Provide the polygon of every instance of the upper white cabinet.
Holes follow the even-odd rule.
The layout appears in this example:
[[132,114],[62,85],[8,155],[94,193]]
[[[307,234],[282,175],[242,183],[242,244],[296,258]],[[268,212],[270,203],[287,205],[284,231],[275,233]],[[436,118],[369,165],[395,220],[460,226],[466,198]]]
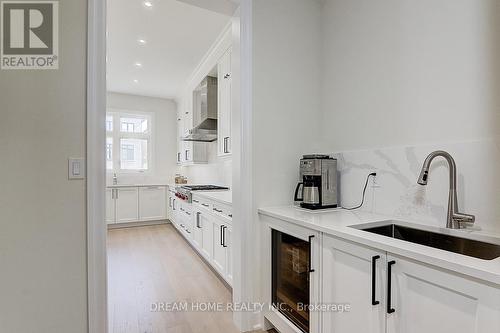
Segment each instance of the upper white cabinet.
[[208,152],[206,143],[199,142],[183,141],[182,138],[186,136],[193,127],[192,94],[185,94],[185,97],[179,105],[179,109],[177,113],[177,153],[176,160],[178,165],[205,164],[208,162]]
[[386,311],[385,305],[386,256],[384,252],[357,245],[328,236],[323,237],[322,266],[322,302],[326,304],[349,302],[352,310],[348,312],[335,312],[325,311],[322,315],[322,322],[323,332],[352,332],[385,333],[385,322]]
[[162,220],[167,218],[166,205],[166,187],[145,187],[139,188],[139,218],[141,221]]
[[[232,78],[231,65],[232,59],[231,48],[233,40],[232,27],[228,26],[211,46],[188,80],[177,100],[178,108],[178,138],[186,136],[193,127],[201,125],[201,119],[205,118],[204,109],[200,105],[207,106],[210,122],[198,128],[198,133],[191,133],[193,139],[202,141],[192,142],[184,142],[179,138],[176,160],[178,165],[187,166],[195,164],[206,164],[209,158],[208,153],[216,147],[211,143],[216,140],[217,151],[213,153],[219,156],[231,155],[232,149],[231,116],[232,98]],[[217,77],[217,88],[211,84],[206,95],[201,92],[205,87],[204,82],[208,76],[213,83],[215,77]],[[215,118],[217,118],[217,133],[215,133]]]
[[231,47],[224,54],[220,60],[217,67],[218,77],[218,156],[230,155],[232,150],[231,145],[231,130],[232,88],[231,56]]

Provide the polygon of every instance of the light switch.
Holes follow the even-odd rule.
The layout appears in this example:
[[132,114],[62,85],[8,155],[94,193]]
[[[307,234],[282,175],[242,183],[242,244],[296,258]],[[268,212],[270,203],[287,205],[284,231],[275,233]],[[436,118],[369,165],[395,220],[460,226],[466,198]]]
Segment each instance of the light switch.
[[71,180],[81,179],[85,179],[85,160],[82,158],[69,158],[68,163],[68,178]]

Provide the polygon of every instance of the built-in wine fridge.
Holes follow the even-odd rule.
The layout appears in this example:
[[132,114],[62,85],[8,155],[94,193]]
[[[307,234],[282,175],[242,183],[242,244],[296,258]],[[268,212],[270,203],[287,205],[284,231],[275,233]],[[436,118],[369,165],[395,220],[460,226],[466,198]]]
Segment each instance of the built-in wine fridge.
[[306,241],[276,230],[272,230],[272,298],[273,306],[282,314],[304,332],[310,332],[310,315],[309,311],[310,293],[311,251],[311,239]]

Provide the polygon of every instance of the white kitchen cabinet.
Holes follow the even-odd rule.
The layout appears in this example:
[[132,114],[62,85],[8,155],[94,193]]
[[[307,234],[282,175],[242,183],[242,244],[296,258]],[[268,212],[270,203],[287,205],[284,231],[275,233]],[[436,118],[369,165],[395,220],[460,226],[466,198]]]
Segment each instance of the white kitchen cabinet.
[[126,187],[110,188],[106,189],[106,222],[108,225],[115,224],[120,224],[138,222],[158,221],[167,219],[167,211],[166,186],[154,186],[144,187]]
[[323,239],[321,273],[322,284],[323,288],[321,293],[322,303],[327,304],[349,303],[351,310],[347,312],[338,312],[326,311],[322,313],[322,332],[348,332],[385,333],[386,315],[385,301],[386,293],[386,256],[385,252],[358,245],[325,235]]
[[171,221],[172,223],[173,217],[173,200],[175,197],[174,192],[169,188],[167,188],[167,198],[168,196],[167,203],[167,219]]
[[193,236],[193,225],[192,212],[187,210],[185,210],[184,213],[184,221],[185,231],[189,240],[192,240]]
[[114,224],[116,221],[116,216],[115,195],[115,189],[111,189],[107,188],[105,194],[105,205],[106,211],[105,220],[107,224]]
[[138,188],[120,188],[115,190],[116,219],[116,223],[135,222],[139,221],[138,193]]
[[194,211],[193,216],[193,236],[192,241],[193,239],[193,245],[199,250],[201,250],[203,245],[203,226],[201,223],[201,212],[197,211]]
[[224,238],[223,242],[226,248],[226,266],[225,277],[227,282],[231,285],[232,285],[233,279],[233,264],[231,240],[232,240],[232,227],[228,225],[227,225],[225,230],[224,231]]
[[202,227],[202,234],[203,232],[202,239],[202,244],[201,251],[204,256],[209,259],[211,259],[213,255],[213,231],[212,220],[207,214],[201,213],[200,218],[200,223]]
[[232,95],[231,50],[229,48],[221,58],[217,66],[218,76],[218,155],[222,156],[231,154],[231,135]]
[[161,186],[154,186],[150,187],[143,187],[139,188],[139,221],[148,221],[163,220],[167,218],[166,211],[166,188]]
[[139,191],[135,186],[130,188],[118,188],[116,191],[116,223],[137,222],[139,219],[138,196]]
[[206,143],[201,142],[183,141],[182,138],[188,135],[190,130],[194,128],[193,119],[193,92],[183,94],[183,99],[179,105],[179,109],[177,115],[177,151],[176,160],[178,165],[183,165],[204,164],[208,163],[208,148]]
[[[212,266],[229,285],[232,285],[233,277],[233,270],[231,242],[232,231],[231,224],[231,220],[228,215],[223,215],[212,208],[221,206],[219,204],[194,196],[192,205],[176,198],[172,199],[172,207],[173,221],[174,225],[199,254],[206,259],[208,263]],[[222,212],[230,213],[230,206],[224,205]]]
[[175,197],[173,197],[172,200],[172,221],[174,225],[178,230],[181,221],[180,220],[181,218],[180,203],[179,199]]
[[387,315],[387,333],[412,333],[435,332],[472,333],[483,333],[500,332],[500,289],[460,275],[406,259],[395,255],[388,254],[387,260],[391,271],[391,279],[390,288],[391,302],[387,306],[395,311]]
[[208,156],[207,143],[202,142],[183,141],[183,149],[181,159],[181,163],[185,165],[194,164],[204,164],[208,163]]
[[225,275],[226,271],[227,259],[227,252],[223,242],[224,240],[224,227],[226,227],[223,222],[217,219],[213,219],[212,227],[213,243],[213,249],[212,262],[217,271],[223,275]]

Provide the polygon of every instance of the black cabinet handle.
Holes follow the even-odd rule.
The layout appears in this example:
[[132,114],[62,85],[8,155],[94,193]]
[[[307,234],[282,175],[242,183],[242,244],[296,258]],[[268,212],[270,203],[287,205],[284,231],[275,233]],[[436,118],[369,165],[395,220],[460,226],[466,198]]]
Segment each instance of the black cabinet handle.
[[197,212],[196,215],[196,224],[197,228],[201,229],[200,222],[200,218],[201,212]]
[[227,248],[226,241],[225,242],[226,235],[225,230],[228,228],[225,226],[221,226],[223,227],[222,240],[222,246],[225,248]]
[[390,314],[395,312],[395,310],[396,309],[392,308],[391,294],[392,294],[391,290],[392,280],[392,266],[397,262],[393,260],[393,261],[388,262],[388,268],[387,272],[388,276],[387,295],[387,313]]
[[220,229],[220,245],[223,246],[223,227],[221,224]]
[[372,292],[372,297],[371,295],[372,301],[372,305],[374,306],[379,304],[380,302],[376,300],[376,261],[381,257],[378,255],[372,257],[372,286],[371,284]]
[[223,142],[223,153],[227,154],[228,152],[229,154],[229,146],[228,141],[229,143],[229,137],[224,137]]
[[309,273],[315,272],[315,271],[312,267],[312,239],[316,236],[312,235],[308,237],[309,243]]

